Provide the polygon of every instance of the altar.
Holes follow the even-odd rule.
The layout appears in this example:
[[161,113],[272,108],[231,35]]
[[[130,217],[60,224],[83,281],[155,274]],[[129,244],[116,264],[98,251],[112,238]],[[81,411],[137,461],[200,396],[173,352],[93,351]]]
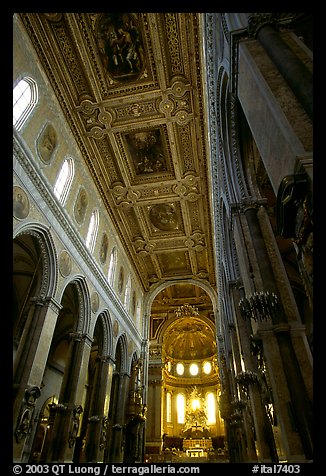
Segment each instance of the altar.
[[212,443],[212,439],[210,438],[184,438],[183,443],[183,449],[189,457],[202,457],[207,456],[207,453],[213,448]]

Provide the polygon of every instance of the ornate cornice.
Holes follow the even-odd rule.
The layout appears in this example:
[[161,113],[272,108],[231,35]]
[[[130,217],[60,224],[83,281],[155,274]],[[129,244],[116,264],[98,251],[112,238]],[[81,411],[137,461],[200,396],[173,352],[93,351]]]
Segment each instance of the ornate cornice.
[[53,215],[60,225],[62,229],[69,239],[93,275],[96,281],[102,288],[108,296],[108,302],[112,303],[121,319],[128,325],[128,329],[136,340],[140,341],[140,335],[138,331],[134,326],[132,320],[114,290],[110,286],[106,278],[102,272],[98,267],[93,257],[89,252],[80,236],[78,231],[74,228],[72,222],[65,209],[59,206],[50,187],[40,175],[33,163],[33,159],[30,155],[30,152],[20,139],[16,131],[14,131],[13,138],[13,154],[31,181]]

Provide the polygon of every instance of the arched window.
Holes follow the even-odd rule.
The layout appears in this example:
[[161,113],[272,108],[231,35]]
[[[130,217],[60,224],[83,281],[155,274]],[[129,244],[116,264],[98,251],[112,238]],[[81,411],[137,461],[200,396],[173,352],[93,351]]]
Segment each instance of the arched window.
[[178,394],[177,397],[177,419],[178,423],[182,424],[185,423],[185,398],[183,394]]
[[61,168],[54,187],[54,193],[62,205],[64,205],[68,195],[72,182],[74,174],[74,163],[72,158],[68,158],[64,160]]
[[184,366],[183,364],[179,362],[176,366],[176,371],[178,375],[183,375],[184,373]]
[[213,393],[212,394],[211,392],[207,394],[207,419],[209,424],[213,424],[216,423],[215,401],[215,397]]
[[108,282],[112,285],[114,281],[115,272],[116,268],[117,260],[117,252],[115,247],[114,247],[111,252],[109,265],[108,274]]
[[13,126],[19,131],[22,127],[34,108],[37,103],[38,99],[38,93],[37,86],[35,81],[29,77],[25,77],[20,80],[13,90]]
[[137,300],[136,311],[136,326],[138,330],[141,330],[141,304],[140,299]]
[[86,238],[86,247],[90,250],[88,251],[93,252],[97,235],[99,223],[99,213],[97,209],[96,209],[92,212],[91,216],[88,230]]
[[128,279],[126,284],[124,300],[124,305],[127,310],[131,309],[130,308],[131,287],[131,277],[129,274]]
[[196,376],[198,374],[199,370],[198,365],[196,363],[192,363],[189,368],[190,373],[192,376]]
[[166,397],[166,414],[167,422],[172,422],[172,399],[171,392],[167,392]]
[[212,368],[211,362],[207,361],[206,360],[203,364],[203,369],[204,373],[208,375],[211,372]]

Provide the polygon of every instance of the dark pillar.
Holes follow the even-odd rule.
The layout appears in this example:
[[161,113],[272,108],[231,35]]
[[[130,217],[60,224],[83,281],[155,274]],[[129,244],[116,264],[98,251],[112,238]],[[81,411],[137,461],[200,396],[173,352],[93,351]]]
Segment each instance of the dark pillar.
[[[293,346],[290,334],[290,328],[280,299],[279,298],[280,305],[279,312],[273,314],[272,320],[275,327],[275,334],[278,344],[285,374],[291,399],[291,410],[293,418],[293,423],[296,427],[300,435],[304,452],[307,459],[311,460],[313,456],[312,433],[312,406],[310,402]],[[264,240],[260,230],[260,226],[257,215],[257,210],[253,207],[247,207],[245,212],[260,272],[265,289],[279,296],[268,254]]]
[[259,14],[255,14],[249,18],[249,30],[253,25],[258,40],[264,48],[293,92],[311,120],[313,120],[313,75],[303,62],[296,56],[288,45],[284,41],[278,32],[271,23],[265,23],[262,16],[262,24],[259,26]]

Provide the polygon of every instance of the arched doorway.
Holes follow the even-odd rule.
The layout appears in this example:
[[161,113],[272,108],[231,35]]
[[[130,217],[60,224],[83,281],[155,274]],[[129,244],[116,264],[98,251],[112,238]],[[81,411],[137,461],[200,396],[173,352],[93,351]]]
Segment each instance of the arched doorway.
[[34,429],[34,425],[41,394],[43,370],[45,366],[47,355],[49,335],[44,331],[55,318],[58,309],[57,304],[53,297],[57,283],[56,276],[56,262],[53,242],[48,230],[40,225],[30,224],[18,232],[13,243],[13,395],[14,447],[13,452],[14,460],[28,462]]
[[211,298],[204,289],[192,283],[180,283],[166,288],[159,292],[153,301],[151,310],[148,382],[148,412],[146,436],[146,459],[153,461],[171,461],[176,462],[195,461],[215,461],[224,454],[224,425],[219,412],[219,372],[217,360],[217,352],[215,318]]

